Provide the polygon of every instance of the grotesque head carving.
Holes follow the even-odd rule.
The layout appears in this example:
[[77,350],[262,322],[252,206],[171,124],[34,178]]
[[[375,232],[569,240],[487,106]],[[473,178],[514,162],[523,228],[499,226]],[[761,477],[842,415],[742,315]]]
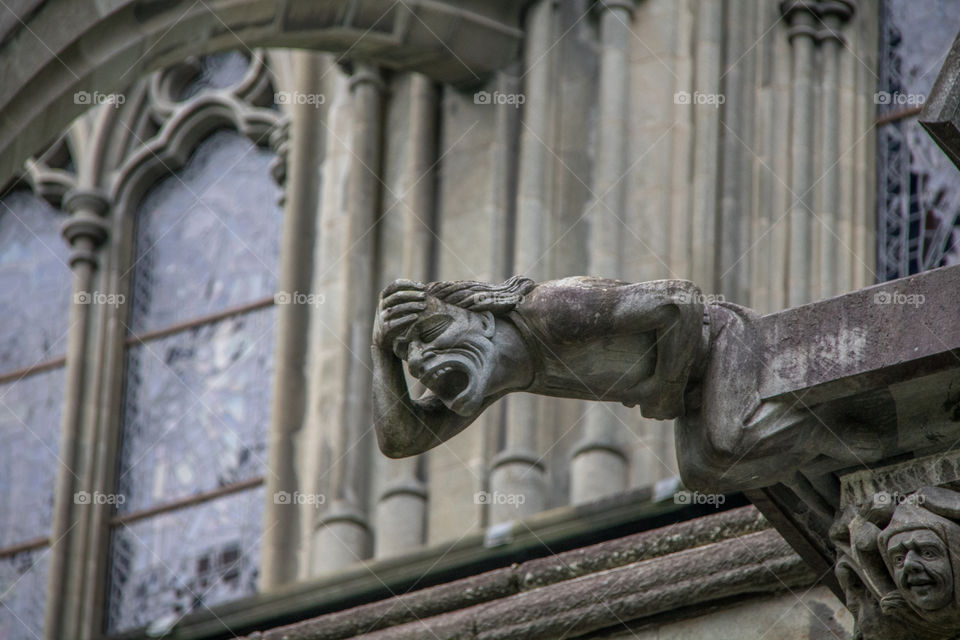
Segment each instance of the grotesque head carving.
[[960,556],[960,525],[949,517],[960,503],[960,495],[948,490],[936,488],[927,488],[909,497],[896,507],[889,522],[877,538],[879,551],[899,593],[908,606],[923,617],[933,620],[956,619],[960,609],[956,581],[960,574]]
[[955,637],[960,628],[960,591],[956,582],[960,577],[960,493],[947,488],[927,486],[891,504],[889,498],[856,508],[849,506],[830,533],[838,549],[837,576],[844,588],[848,606],[857,619],[858,636],[868,640],[941,640]]
[[891,536],[887,542],[885,550],[895,583],[907,602],[916,609],[934,611],[949,605],[953,599],[954,579],[946,543],[933,530],[920,528],[901,532]]
[[474,416],[482,407],[485,399],[490,393],[490,385],[496,364],[496,345],[493,340],[496,330],[496,316],[508,314],[535,284],[527,278],[515,277],[499,285],[465,281],[431,283],[427,288],[426,308],[404,334],[395,339],[393,346],[395,355],[406,362],[410,374],[419,380],[451,410],[463,416]]

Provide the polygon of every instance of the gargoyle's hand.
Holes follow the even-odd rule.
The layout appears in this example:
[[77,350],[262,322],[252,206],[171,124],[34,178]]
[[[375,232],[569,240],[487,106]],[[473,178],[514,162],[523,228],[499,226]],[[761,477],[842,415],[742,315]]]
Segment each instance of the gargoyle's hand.
[[401,279],[395,281],[389,285],[381,292],[373,332],[373,343],[377,348],[392,352],[395,339],[404,333],[411,324],[416,321],[418,314],[426,308],[426,286],[422,283]]
[[638,403],[642,415],[648,419],[667,420],[680,417],[685,414],[684,405],[684,394],[685,384],[675,383],[659,380],[652,376],[638,386]]

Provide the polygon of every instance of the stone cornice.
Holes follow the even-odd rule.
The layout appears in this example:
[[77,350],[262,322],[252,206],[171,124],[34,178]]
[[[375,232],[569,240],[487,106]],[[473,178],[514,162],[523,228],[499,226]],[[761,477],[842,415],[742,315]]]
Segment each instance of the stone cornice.
[[728,597],[770,593],[813,583],[814,575],[775,531],[764,529],[765,524],[752,507],[747,507],[542,558],[279,628],[251,634],[246,640],[342,640],[347,638],[416,639],[435,636],[442,639],[507,638],[548,639],[567,633],[583,633],[685,607],[692,607]]

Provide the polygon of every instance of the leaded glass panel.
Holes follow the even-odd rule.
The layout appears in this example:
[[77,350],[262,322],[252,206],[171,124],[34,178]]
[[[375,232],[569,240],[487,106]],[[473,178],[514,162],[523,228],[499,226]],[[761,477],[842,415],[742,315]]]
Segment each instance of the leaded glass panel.
[[64,370],[60,368],[28,376],[0,385],[0,548],[49,535],[51,529],[55,479],[58,463],[60,421],[63,398]]
[[[878,179],[879,195],[878,248],[879,276],[882,281],[897,278],[940,266],[960,263],[960,172],[920,126],[916,118],[912,117],[881,126],[878,130]],[[881,28],[880,77],[877,96],[878,112],[880,116],[920,105],[929,93],[950,47],[960,30],[960,14],[956,0],[885,0]]]
[[265,472],[274,342],[273,333],[275,309],[271,307],[229,318],[129,348],[124,430],[118,489],[126,498],[120,512],[135,511],[252,478]]
[[72,278],[68,262],[69,248],[60,235],[60,226],[66,217],[41,198],[26,191],[13,191],[0,200],[0,324],[0,374],[64,355],[66,348]]
[[184,88],[179,97],[181,101],[185,100],[207,89],[225,89],[238,84],[243,79],[249,68],[250,64],[249,58],[239,51],[234,50],[206,55],[199,58],[197,62],[199,69],[198,73]]
[[282,209],[279,204],[280,189],[270,178],[269,165],[275,154],[256,146],[235,131],[221,131],[212,135],[199,146],[183,170],[159,183],[145,198],[138,212],[137,260],[135,265],[132,330],[137,333],[165,327],[203,315],[272,295],[276,289]]
[[200,505],[160,515],[116,529],[113,534],[109,617],[108,625],[111,632],[146,626],[161,620],[172,622],[187,613],[256,593],[264,493],[263,487],[216,499]]
[[45,548],[24,552],[11,556],[0,558],[0,637],[4,640],[36,640],[43,637],[45,606],[45,593],[49,571],[49,561],[50,549]]

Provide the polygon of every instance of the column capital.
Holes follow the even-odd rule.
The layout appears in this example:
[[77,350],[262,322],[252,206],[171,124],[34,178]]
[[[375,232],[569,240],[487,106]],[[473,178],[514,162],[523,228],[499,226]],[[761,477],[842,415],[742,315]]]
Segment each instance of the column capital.
[[69,259],[71,267],[82,261],[96,267],[95,249],[104,243],[109,234],[108,226],[103,217],[110,208],[110,201],[106,194],[98,189],[78,189],[68,191],[63,200],[63,208],[71,215],[61,226],[62,236],[73,249]]
[[381,92],[385,91],[386,87],[381,74],[378,68],[367,65],[355,64],[352,67],[349,83],[349,88],[351,92],[355,91],[359,86],[365,83],[369,83]]
[[636,0],[598,0],[596,3],[596,8],[598,11],[603,10],[610,10],[621,9],[627,11],[631,16],[636,7]]

